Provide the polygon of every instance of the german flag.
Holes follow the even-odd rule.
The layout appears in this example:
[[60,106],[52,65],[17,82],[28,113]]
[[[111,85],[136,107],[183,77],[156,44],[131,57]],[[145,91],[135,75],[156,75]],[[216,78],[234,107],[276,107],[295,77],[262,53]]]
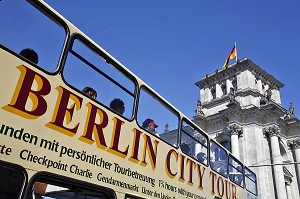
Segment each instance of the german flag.
[[228,64],[229,60],[230,60],[236,57],[237,55],[236,49],[236,45],[235,44],[232,50],[228,56],[223,66],[222,67],[222,68],[226,68]]

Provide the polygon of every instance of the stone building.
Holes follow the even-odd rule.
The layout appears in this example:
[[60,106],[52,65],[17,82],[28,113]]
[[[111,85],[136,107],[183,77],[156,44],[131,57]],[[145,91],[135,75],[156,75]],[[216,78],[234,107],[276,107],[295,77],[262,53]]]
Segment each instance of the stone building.
[[296,199],[300,198],[299,194],[300,180],[300,164],[292,164],[290,163],[300,162],[300,123],[294,114],[294,110],[292,102],[287,110],[281,104],[280,89],[285,85],[247,58],[245,58],[229,66],[225,69],[218,70],[211,74],[205,76],[199,82],[195,83],[200,89],[200,98],[193,121],[218,142],[231,151],[231,153],[256,173],[258,184],[258,198],[263,199],[269,198],[286,199]]

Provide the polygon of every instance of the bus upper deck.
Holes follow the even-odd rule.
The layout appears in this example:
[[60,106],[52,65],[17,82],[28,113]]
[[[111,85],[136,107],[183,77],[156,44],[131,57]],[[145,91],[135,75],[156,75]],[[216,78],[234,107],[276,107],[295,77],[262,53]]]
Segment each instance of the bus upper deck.
[[31,0],[29,1],[2,2],[0,16],[3,26],[0,36],[1,81],[0,86],[1,97],[0,102],[0,174],[1,178],[0,187],[0,198],[173,198],[254,198],[256,194],[256,175],[218,143],[212,139],[184,115],[98,45],[43,1]]

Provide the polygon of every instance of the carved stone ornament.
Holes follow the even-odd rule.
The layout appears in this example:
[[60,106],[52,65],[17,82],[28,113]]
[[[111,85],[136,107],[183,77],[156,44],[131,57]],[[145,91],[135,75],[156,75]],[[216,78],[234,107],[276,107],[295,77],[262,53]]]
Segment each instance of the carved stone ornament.
[[269,126],[271,127],[267,127],[263,128],[263,134],[266,135],[264,136],[268,138],[274,136],[279,136],[280,130],[280,128],[276,126]]
[[287,186],[291,186],[292,181],[285,181],[285,185]]
[[195,111],[196,115],[199,115],[204,116],[204,112],[202,110],[202,104],[200,100],[198,100],[197,105],[197,107]]
[[228,125],[227,129],[231,134],[232,135],[237,135],[241,136],[243,133],[243,127],[240,126],[236,124],[233,124],[229,126]]
[[288,145],[290,149],[295,149],[300,148],[300,138],[296,138],[296,139],[289,140],[287,141],[287,145]]

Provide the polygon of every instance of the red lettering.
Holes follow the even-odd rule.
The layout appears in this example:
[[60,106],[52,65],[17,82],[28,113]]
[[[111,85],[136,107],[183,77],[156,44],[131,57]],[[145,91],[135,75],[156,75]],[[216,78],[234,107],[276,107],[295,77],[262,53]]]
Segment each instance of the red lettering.
[[[57,100],[56,105],[51,122],[45,125],[48,127],[70,136],[74,136],[76,134],[79,124],[79,123],[75,124],[72,129],[64,125],[68,125],[72,120],[73,115],[75,108],[78,110],[81,108],[82,100],[82,98],[73,93],[66,89],[61,86],[60,86],[55,89],[57,89],[59,94]],[[70,98],[72,101],[69,107],[69,104]]]
[[[42,115],[46,112],[47,108],[47,103],[44,97],[50,93],[51,89],[50,83],[46,78],[32,70],[22,65],[16,67],[21,71],[20,77],[10,104],[6,105],[7,106],[2,107],[3,109],[18,115],[25,118],[31,119],[35,119]],[[35,81],[36,85],[36,89],[32,88]],[[28,104],[28,99],[32,100],[31,101],[31,108],[29,102]]]
[[217,181],[218,185],[217,188],[219,196],[223,197],[224,193],[224,183],[222,177],[219,176]]
[[129,160],[135,163],[139,162],[138,156],[139,148],[140,139],[142,132],[135,128],[132,130],[134,133],[134,135],[133,144],[131,158],[130,156]]
[[154,146],[153,147],[151,139],[148,135],[144,134],[144,151],[142,161],[140,164],[143,166],[146,166],[147,164],[146,159],[146,155],[148,151],[150,161],[151,163],[152,169],[155,170],[156,164],[157,150],[157,146],[159,142],[160,141],[154,140],[153,142]]
[[190,159],[187,159],[186,165],[187,164],[188,165],[189,163],[189,169],[188,167],[189,171],[189,178],[188,183],[191,185],[193,185],[193,180],[192,182],[193,175],[193,171],[196,165],[195,166],[195,162]]
[[171,149],[167,154],[165,163],[166,165],[166,169],[167,173],[170,178],[174,178],[177,174],[177,169],[175,173],[174,174],[171,170],[171,165],[177,165],[175,164],[171,164],[171,157],[174,156],[175,156],[176,164],[178,161],[178,153],[173,149]]
[[199,183],[198,187],[201,191],[203,188],[203,179],[204,173],[206,168],[202,166],[202,168],[200,164],[197,164],[198,175],[199,179]]
[[115,121],[114,129],[112,135],[111,145],[109,149],[107,151],[114,154],[119,156],[120,157],[125,158],[127,155],[129,146],[127,145],[126,149],[123,151],[119,150],[119,144],[121,131],[121,127],[124,123],[123,121],[115,117],[113,119],[114,123]]
[[181,154],[180,155],[180,176],[178,180],[182,182],[186,181],[185,180],[184,175],[185,166],[184,165],[185,160],[185,156]]
[[[98,107],[90,103],[89,102],[86,106],[88,107],[88,114],[86,118],[86,122],[85,129],[83,135],[78,139],[85,142],[89,144],[91,144],[95,142],[92,137],[93,133],[94,134],[96,142],[98,148],[104,149],[107,148],[103,130],[108,124],[108,117],[105,111],[104,111]],[[100,119],[99,123],[95,123],[96,117],[98,114]]]
[[215,186],[216,178],[216,174],[211,171],[210,172],[210,176],[212,180],[212,190],[211,191],[212,195],[215,195]]

